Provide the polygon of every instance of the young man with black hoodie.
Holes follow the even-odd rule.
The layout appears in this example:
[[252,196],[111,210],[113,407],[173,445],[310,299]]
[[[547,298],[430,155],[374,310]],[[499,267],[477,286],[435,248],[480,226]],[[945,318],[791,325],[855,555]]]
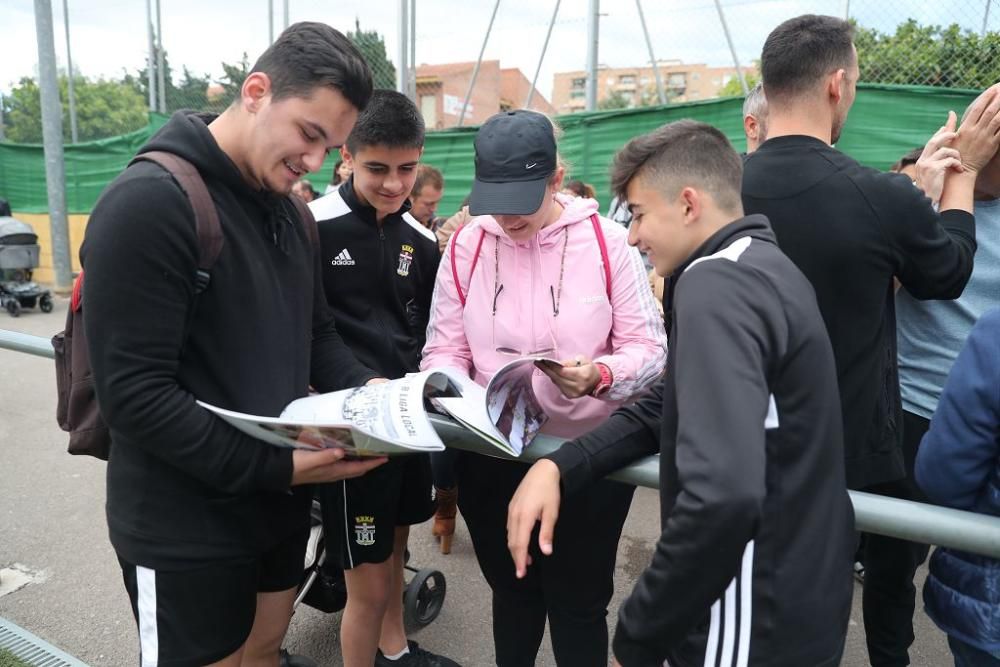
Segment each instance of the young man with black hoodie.
[[[367,108],[360,116],[341,154],[353,173],[338,189],[309,205],[319,223],[325,292],[345,342],[364,363],[389,379],[418,371],[439,260],[436,236],[409,214],[411,195],[424,142],[424,121],[414,103],[399,92],[376,89]],[[348,595],[341,625],[341,644],[345,667],[397,666],[402,667],[457,667],[456,663],[407,641],[403,620],[402,597],[405,552],[410,525],[425,522],[434,512],[430,463],[427,453],[395,458],[367,476],[321,486],[326,551],[332,564],[343,569]]]
[[[971,274],[976,245],[972,198],[977,174],[997,150],[1000,121],[1000,97],[995,89],[980,97],[967,111],[953,146],[961,154],[962,168],[947,175],[938,213],[907,176],[868,169],[832,147],[838,139],[855,96],[859,67],[850,23],[834,17],[806,15],[782,23],[768,37],[762,51],[761,67],[769,112],[768,140],[746,159],[742,192],[745,211],[767,215],[782,249],[811,282],[832,343],[837,368],[844,427],[848,487],[905,498],[907,467],[903,452],[903,424],[898,377],[893,277],[916,299],[955,299],[961,294]],[[905,573],[911,567],[890,539],[872,534],[865,547],[864,618],[870,660],[875,667],[908,665],[907,648],[912,641],[913,585]]]
[[689,119],[672,123],[629,142],[614,159],[611,182],[618,197],[629,202],[633,217],[628,240],[646,253],[658,274],[669,278],[665,306],[670,334],[666,376],[659,387],[587,435],[568,442],[533,466],[510,503],[507,534],[518,577],[530,563],[529,541],[536,522],[542,521],[537,544],[543,555],[561,547],[551,540],[561,497],[583,492],[588,484],[644,456],[660,453],[661,534],[653,558],[620,610],[613,646],[616,665],[689,667],[705,665],[790,667],[839,665],[850,612],[852,587],[853,513],[844,480],[842,430],[832,351],[810,284],[779,248],[765,216],[744,216],[740,199],[741,161],[721,131]]
[[360,475],[385,461],[344,461],[342,450],[284,450],[248,437],[198,405],[195,399],[251,414],[278,415],[286,404],[314,388],[327,391],[365,384],[379,375],[359,362],[341,340],[323,295],[318,251],[288,195],[295,180],[320,167],[329,151],[340,147],[372,92],[372,78],[359,52],[340,32],[319,23],[300,23],[289,27],[257,61],[233,104],[217,117],[179,112],[142,148],[178,154],[197,168],[217,209],[224,243],[204,291],[196,291],[199,246],[191,203],[167,171],[148,161],[129,167],[105,190],[90,219],[81,256],[85,272],[86,330],[99,405],[113,437],[107,476],[109,530],[138,625],[143,665],[275,665],[290,616],[294,594],[301,578],[311,499],[309,484]]

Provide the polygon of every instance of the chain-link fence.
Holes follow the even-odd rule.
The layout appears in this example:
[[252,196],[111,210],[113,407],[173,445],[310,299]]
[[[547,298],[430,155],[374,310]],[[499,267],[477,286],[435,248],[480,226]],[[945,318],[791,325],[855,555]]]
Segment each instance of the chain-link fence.
[[[254,60],[289,21],[319,20],[341,29],[358,45],[372,68],[377,87],[397,88],[402,77],[432,130],[477,124],[500,109],[530,106],[556,115],[586,109],[586,57],[588,41],[588,3],[527,0],[469,3],[458,0],[425,0],[421,2],[344,0],[173,1],[159,9],[157,0],[90,3],[68,0],[54,6],[67,143],[75,123],[79,142],[123,134],[147,125],[150,110],[166,115],[183,108],[219,112],[233,100]],[[979,89],[1000,79],[1000,10],[988,0],[957,0],[943,3],[902,0],[801,0],[792,3],[773,0],[689,0],[679,3],[604,0],[600,5],[596,108],[608,109],[702,100],[725,95],[738,95],[756,80],[760,49],[768,32],[781,21],[803,12],[849,16],[858,23],[857,43],[863,81]],[[41,141],[41,120],[30,0],[13,0],[0,9],[0,25],[10,26],[8,55],[0,66],[4,140],[26,144]],[[73,49],[75,118],[68,116],[67,48]]]

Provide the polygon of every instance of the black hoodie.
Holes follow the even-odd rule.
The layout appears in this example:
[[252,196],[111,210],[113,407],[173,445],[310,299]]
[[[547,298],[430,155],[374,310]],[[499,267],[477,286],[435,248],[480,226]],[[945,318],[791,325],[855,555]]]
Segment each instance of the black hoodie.
[[767,141],[744,161],[743,195],[744,211],[768,216],[780,246],[811,282],[834,349],[843,412],[847,481],[850,488],[860,489],[905,477],[902,449],[902,412],[898,374],[893,276],[917,299],[954,299],[960,296],[970,276],[976,247],[974,217],[965,211],[947,210],[938,215],[922,192],[905,175],[878,172],[866,167],[821,141],[809,136],[780,136]]
[[376,374],[360,364],[339,337],[322,291],[318,255],[290,200],[252,188],[207,130],[208,117],[178,113],[142,149],[175,153],[197,166],[217,208],[225,241],[205,292],[194,294],[198,247],[193,214],[188,198],[165,170],[147,161],[128,168],[105,189],[89,220],[81,256],[86,275],[84,286],[85,322],[100,408],[113,434],[107,481],[107,512],[111,541],[120,556],[131,563],[159,569],[182,567],[209,559],[253,556],[308,524],[309,489],[291,487],[292,451],[267,445],[243,434],[195,403],[196,399],[225,408],[258,415],[278,415],[287,403],[306,394],[310,384],[324,392],[362,384]]
[[813,291],[804,276],[778,249],[765,217],[749,216],[725,226],[705,242],[674,275],[665,300],[671,319],[667,368],[663,383],[634,405],[617,410],[600,428],[563,446],[549,457],[558,465],[567,497],[641,456],[660,453],[661,533],[652,560],[621,607],[613,645],[616,658],[626,667],[713,665],[725,667],[832,667],[839,664],[850,613],[852,592],[853,512],[845,486],[841,424],[833,357]]

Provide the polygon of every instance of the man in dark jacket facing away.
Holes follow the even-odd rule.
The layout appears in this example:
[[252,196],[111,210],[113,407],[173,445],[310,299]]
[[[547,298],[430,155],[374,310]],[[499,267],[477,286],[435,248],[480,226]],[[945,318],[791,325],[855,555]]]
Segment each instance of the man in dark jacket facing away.
[[[643,456],[660,453],[661,535],[651,561],[621,609],[613,644],[614,656],[623,667],[721,665],[728,667],[832,667],[840,663],[850,611],[852,587],[853,514],[844,481],[841,421],[832,350],[810,284],[779,249],[765,216],[743,216],[739,193],[742,163],[719,130],[695,121],[678,121],[632,141],[615,157],[612,180],[617,196],[629,202],[633,217],[628,240],[646,253],[658,274],[671,277],[665,302],[671,337],[664,383],[634,405],[617,410],[605,424],[533,465],[510,503],[507,537],[519,577],[531,561],[560,547],[551,541],[561,495],[579,493],[586,485]],[[535,523],[541,520],[537,549],[528,543]]]
[[[924,299],[953,299],[960,295],[970,275],[976,246],[972,204],[976,174],[996,151],[1000,98],[991,93],[969,109],[955,144],[962,157],[963,171],[948,175],[938,213],[907,177],[868,169],[831,147],[838,139],[854,97],[859,71],[850,24],[838,18],[808,15],[786,21],[769,35],[762,51],[761,69],[769,108],[769,139],[746,159],[743,182],[743,201],[746,212],[765,214],[771,222],[780,247],[811,281],[830,337],[836,362],[844,424],[847,484],[851,488],[904,497],[897,482],[907,475],[902,454],[901,407],[897,370],[893,277],[897,278],[913,297]],[[881,536],[872,535],[865,552],[864,617],[870,658],[873,665],[908,665],[907,648],[913,639],[911,621],[915,598],[898,548]]]
[[256,63],[232,105],[217,117],[178,113],[142,149],[173,152],[195,165],[217,207],[224,243],[205,289],[197,294],[198,243],[192,207],[177,183],[159,166],[145,161],[130,167],[105,190],[90,219],[82,252],[87,336],[100,408],[113,436],[107,476],[109,530],[138,625],[143,665],[275,665],[301,575],[309,522],[310,484],[359,475],[385,461],[344,461],[342,449],[315,451],[281,449],[249,437],[197,405],[195,400],[251,414],[277,416],[288,402],[306,395],[310,385],[326,391],[364,384],[378,375],[358,362],[339,337],[323,295],[317,249],[288,195],[295,180],[321,167],[327,153],[341,145],[372,92],[372,77],[360,54],[342,34],[320,23],[298,23],[287,29]]

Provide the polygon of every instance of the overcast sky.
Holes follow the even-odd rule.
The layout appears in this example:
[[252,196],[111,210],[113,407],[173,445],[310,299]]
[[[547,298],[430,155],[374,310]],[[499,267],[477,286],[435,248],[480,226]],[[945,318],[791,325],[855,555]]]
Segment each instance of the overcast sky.
[[[268,44],[268,0],[161,0],[163,42],[175,74],[184,66],[198,74],[221,77],[220,61],[235,62],[247,51],[252,62]],[[74,69],[87,77],[119,77],[123,70],[135,71],[143,67],[147,51],[144,0],[68,0]],[[644,0],[642,4],[656,58],[726,66],[733,63],[713,0]],[[493,8],[494,0],[417,0],[416,62],[434,64],[476,60]],[[534,73],[556,0],[502,0],[484,57],[500,60],[503,67],[519,67],[530,80]],[[803,13],[845,14],[846,0],[723,0],[722,4],[741,65],[757,58],[766,34],[782,20]],[[864,25],[889,30],[910,16],[923,23],[958,23],[977,31],[981,28],[987,0],[851,0],[849,13]],[[346,32],[359,18],[363,29],[375,29],[384,35],[390,59],[396,60],[399,0],[288,0],[290,20],[320,20]],[[0,92],[6,91],[23,76],[36,76],[38,58],[33,0],[1,0],[0,5],[0,32],[3,48],[0,58]],[[538,90],[550,98],[554,72],[583,69],[587,51],[587,0],[563,0],[539,79]],[[599,63],[614,66],[639,65],[649,60],[634,0],[601,0]],[[62,0],[53,0],[56,54],[60,68],[67,62]],[[273,0],[276,33],[283,25],[283,0]],[[1000,29],[1000,7],[994,6],[989,18],[990,29]]]

